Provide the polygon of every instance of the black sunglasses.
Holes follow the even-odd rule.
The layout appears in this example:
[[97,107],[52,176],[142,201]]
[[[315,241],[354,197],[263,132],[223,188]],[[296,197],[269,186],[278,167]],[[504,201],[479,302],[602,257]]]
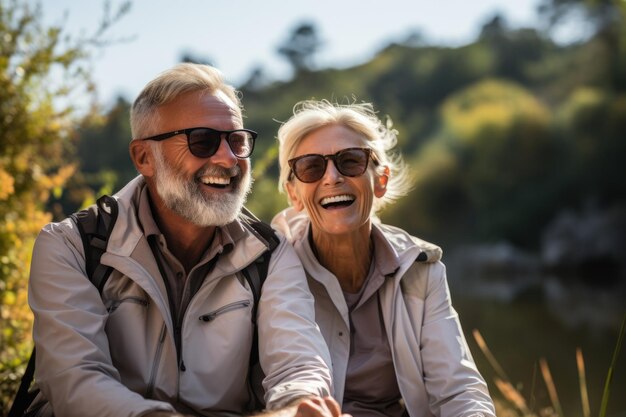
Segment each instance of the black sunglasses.
[[254,147],[255,140],[258,136],[257,132],[247,129],[227,130],[223,131],[205,127],[196,127],[169,132],[145,138],[138,140],[148,140],[161,141],[180,134],[185,134],[187,138],[188,148],[193,155],[200,158],[207,158],[215,154],[219,148],[222,136],[225,135],[226,141],[234,155],[239,159],[247,158],[252,154]]
[[288,163],[291,169],[289,180],[291,180],[292,173],[300,181],[304,183],[312,183],[321,179],[325,175],[328,159],[332,160],[336,168],[342,175],[350,177],[360,176],[366,171],[370,157],[377,167],[379,163],[374,153],[368,148],[347,148],[332,154],[323,155],[321,154],[306,154],[290,159]]

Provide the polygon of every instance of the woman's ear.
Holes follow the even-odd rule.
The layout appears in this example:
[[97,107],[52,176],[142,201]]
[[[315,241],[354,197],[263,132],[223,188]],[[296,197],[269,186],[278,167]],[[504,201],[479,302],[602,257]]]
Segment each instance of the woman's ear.
[[154,160],[152,153],[152,149],[150,149],[150,145],[144,141],[138,140],[132,140],[129,145],[129,150],[131,159],[138,172],[145,177],[149,178],[153,176],[155,171]]
[[289,181],[285,183],[285,188],[287,192],[290,201],[295,210],[300,211],[304,210],[304,206],[295,189],[295,187],[291,181]]
[[388,181],[389,179],[390,171],[388,166],[384,166],[383,172],[377,175],[374,186],[374,195],[378,198],[382,198],[386,194]]

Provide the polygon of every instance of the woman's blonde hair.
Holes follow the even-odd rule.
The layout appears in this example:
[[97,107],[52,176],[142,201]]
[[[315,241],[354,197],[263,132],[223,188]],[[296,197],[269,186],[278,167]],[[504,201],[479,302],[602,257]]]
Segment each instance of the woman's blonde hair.
[[160,132],[152,132],[152,128],[158,121],[158,115],[156,111],[159,106],[166,104],[186,93],[194,91],[205,91],[211,95],[221,91],[236,104],[241,116],[242,106],[237,91],[231,86],[225,83],[221,72],[216,68],[206,65],[187,63],[181,63],[161,73],[144,87],[132,105],[130,113],[131,132],[134,139],[145,137]]
[[377,116],[371,103],[354,103],[342,105],[324,100],[308,100],[297,103],[294,107],[294,114],[288,121],[282,124],[278,131],[280,176],[278,188],[280,192],[285,192],[285,184],[289,181],[290,168],[288,162],[294,155],[298,146],[305,137],[317,129],[331,125],[340,125],[350,129],[362,135],[368,147],[372,149],[380,163],[381,174],[385,166],[390,170],[386,194],[381,199],[375,199],[373,206],[373,214],[377,213],[390,203],[407,194],[412,186],[408,170],[401,155],[393,151],[397,144],[397,131],[393,129],[391,119],[383,123]]

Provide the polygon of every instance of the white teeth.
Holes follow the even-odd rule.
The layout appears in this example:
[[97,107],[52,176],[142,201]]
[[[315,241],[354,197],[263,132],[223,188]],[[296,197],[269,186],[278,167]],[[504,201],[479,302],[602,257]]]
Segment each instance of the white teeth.
[[215,184],[216,185],[226,185],[230,184],[230,178],[228,177],[202,177],[200,179],[202,183],[209,185]]
[[319,204],[324,205],[346,201],[353,201],[355,198],[352,196],[346,194],[342,195],[341,195],[323,198]]

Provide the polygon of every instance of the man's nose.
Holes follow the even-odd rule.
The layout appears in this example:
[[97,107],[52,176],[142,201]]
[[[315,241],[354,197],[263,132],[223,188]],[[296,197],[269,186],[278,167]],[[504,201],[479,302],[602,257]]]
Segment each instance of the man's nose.
[[210,157],[212,163],[226,167],[234,167],[237,163],[238,159],[232,151],[224,135],[221,139],[220,144],[215,154]]

